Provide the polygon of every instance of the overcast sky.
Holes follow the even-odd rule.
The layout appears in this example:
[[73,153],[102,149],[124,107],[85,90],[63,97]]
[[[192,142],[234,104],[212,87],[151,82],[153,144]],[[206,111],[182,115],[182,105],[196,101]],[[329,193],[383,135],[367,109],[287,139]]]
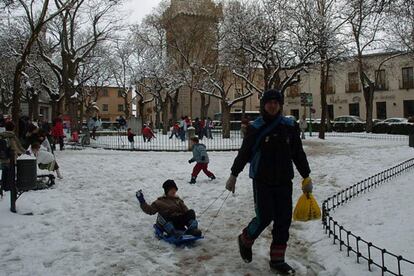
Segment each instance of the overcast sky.
[[128,19],[128,23],[140,23],[143,18],[152,11],[152,9],[156,7],[161,1],[162,0],[127,0],[126,4],[124,5],[124,9]]

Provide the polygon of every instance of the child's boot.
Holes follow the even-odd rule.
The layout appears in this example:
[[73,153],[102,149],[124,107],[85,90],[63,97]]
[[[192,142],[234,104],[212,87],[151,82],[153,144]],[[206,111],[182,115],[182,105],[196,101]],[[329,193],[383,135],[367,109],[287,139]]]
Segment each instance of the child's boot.
[[269,264],[271,268],[281,275],[294,275],[295,271],[290,265],[285,262],[285,254],[287,246],[285,245],[279,245],[272,243],[270,249],[270,260]]
[[216,179],[215,175],[214,174],[210,176],[209,175],[210,180],[212,180]]
[[191,179],[189,183],[191,184],[195,184],[196,182],[196,177],[191,177]]
[[60,179],[63,179],[63,177],[59,170],[60,169],[56,170],[57,177]]
[[198,224],[197,220],[190,220],[187,225],[188,227],[186,233],[190,235],[197,236],[195,237],[200,237],[202,234],[201,230],[198,229]]

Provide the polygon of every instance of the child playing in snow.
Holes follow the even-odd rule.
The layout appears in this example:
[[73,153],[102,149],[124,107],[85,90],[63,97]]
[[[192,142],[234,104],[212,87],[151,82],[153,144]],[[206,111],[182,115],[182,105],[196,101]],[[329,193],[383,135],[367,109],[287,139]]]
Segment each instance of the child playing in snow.
[[131,128],[129,128],[127,129],[127,133],[128,141],[129,141],[131,145],[131,149],[134,149],[134,138],[135,134],[132,132]]
[[147,214],[152,215],[158,213],[157,224],[169,234],[169,235],[178,236],[185,234],[196,236],[201,236],[202,232],[198,228],[198,224],[194,210],[188,209],[183,200],[176,195],[178,188],[176,184],[173,180],[168,180],[163,183],[164,196],[160,197],[150,205],[146,203],[144,196],[141,190],[136,193],[136,196],[140,204],[141,209]]
[[188,161],[190,164],[194,162],[196,162],[196,164],[193,170],[191,177],[190,184],[194,184],[196,183],[196,179],[201,170],[212,180],[216,178],[214,174],[208,170],[209,157],[208,156],[205,145],[200,143],[198,137],[193,137],[192,139],[191,137],[193,158]]
[[156,138],[152,130],[148,125],[144,124],[144,126],[142,132],[143,138],[145,143],[146,141],[150,142],[152,138]]
[[31,145],[31,151],[36,158],[39,168],[42,169],[51,171],[55,171],[57,176],[60,179],[64,179],[59,170],[59,167],[57,163],[53,154],[45,150],[41,149],[41,147],[39,143],[36,142]]

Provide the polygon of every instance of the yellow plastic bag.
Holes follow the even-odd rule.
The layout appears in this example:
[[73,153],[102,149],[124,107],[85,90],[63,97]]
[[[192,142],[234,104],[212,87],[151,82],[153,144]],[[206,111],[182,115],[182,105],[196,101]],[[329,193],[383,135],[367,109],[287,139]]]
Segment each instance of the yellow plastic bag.
[[303,193],[298,200],[293,214],[293,220],[298,221],[304,221],[317,220],[321,218],[321,211],[319,206],[316,200],[312,194],[310,193]]

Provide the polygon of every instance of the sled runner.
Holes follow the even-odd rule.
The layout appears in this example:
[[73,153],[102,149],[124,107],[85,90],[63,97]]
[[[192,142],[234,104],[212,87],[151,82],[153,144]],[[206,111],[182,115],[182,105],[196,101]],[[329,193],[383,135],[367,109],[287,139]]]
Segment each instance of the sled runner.
[[176,237],[178,236],[170,236],[156,224],[154,224],[155,234],[158,238],[163,240],[171,244],[173,244],[177,246],[183,245],[190,244],[196,241],[205,238],[202,236],[198,237],[191,235],[187,235],[186,236],[185,231],[183,235]]

